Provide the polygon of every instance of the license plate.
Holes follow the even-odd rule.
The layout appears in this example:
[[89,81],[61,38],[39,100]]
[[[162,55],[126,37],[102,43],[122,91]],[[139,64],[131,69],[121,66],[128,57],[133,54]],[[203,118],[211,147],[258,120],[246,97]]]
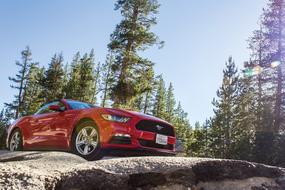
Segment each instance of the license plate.
[[157,134],[156,137],[156,143],[162,145],[167,145],[168,143],[168,136]]

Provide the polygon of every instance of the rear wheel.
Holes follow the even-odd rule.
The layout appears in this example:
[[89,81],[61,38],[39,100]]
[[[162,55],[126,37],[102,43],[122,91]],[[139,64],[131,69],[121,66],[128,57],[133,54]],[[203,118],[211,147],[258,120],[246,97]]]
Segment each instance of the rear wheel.
[[9,150],[12,151],[21,151],[23,148],[23,144],[21,131],[19,129],[15,129],[12,133],[9,140]]
[[79,124],[74,131],[72,138],[73,152],[78,155],[88,160],[97,160],[102,158],[103,156],[100,146],[100,140],[99,131],[97,127],[93,122],[89,121],[87,121]]

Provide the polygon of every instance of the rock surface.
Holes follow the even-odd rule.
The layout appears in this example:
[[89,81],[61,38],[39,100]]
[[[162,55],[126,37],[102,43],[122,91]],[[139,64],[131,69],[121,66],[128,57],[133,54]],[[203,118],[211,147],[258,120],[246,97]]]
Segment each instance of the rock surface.
[[120,158],[88,162],[77,156],[68,153],[60,152],[0,152],[0,190],[9,189],[13,190],[18,189],[34,189],[63,190],[67,189],[80,190],[103,189],[137,189],[142,190],[146,189],[161,190],[173,189],[178,190],[281,190],[285,190],[285,169],[242,161],[196,158],[170,157],[144,157]]

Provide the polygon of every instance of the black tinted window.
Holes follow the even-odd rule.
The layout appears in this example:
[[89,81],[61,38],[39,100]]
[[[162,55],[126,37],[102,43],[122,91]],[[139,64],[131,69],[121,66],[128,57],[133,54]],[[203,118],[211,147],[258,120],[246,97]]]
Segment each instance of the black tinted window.
[[91,104],[77,101],[73,101],[69,100],[70,101],[67,101],[71,108],[71,109],[75,110],[86,109],[90,108],[94,108],[95,106]]

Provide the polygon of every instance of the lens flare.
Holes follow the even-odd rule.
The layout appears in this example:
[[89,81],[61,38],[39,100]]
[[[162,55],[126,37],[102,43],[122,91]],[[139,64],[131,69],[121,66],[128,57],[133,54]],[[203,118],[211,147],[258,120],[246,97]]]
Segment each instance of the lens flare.
[[255,66],[251,68],[246,68],[248,69],[244,70],[244,74],[249,77],[251,76],[258,75],[263,72],[264,69],[262,67],[258,66]]
[[254,74],[257,75],[261,73],[262,73],[263,69],[263,68],[259,66],[256,66],[252,69],[254,70]]
[[275,61],[271,63],[271,68],[275,68],[279,66],[281,64],[280,61]]

